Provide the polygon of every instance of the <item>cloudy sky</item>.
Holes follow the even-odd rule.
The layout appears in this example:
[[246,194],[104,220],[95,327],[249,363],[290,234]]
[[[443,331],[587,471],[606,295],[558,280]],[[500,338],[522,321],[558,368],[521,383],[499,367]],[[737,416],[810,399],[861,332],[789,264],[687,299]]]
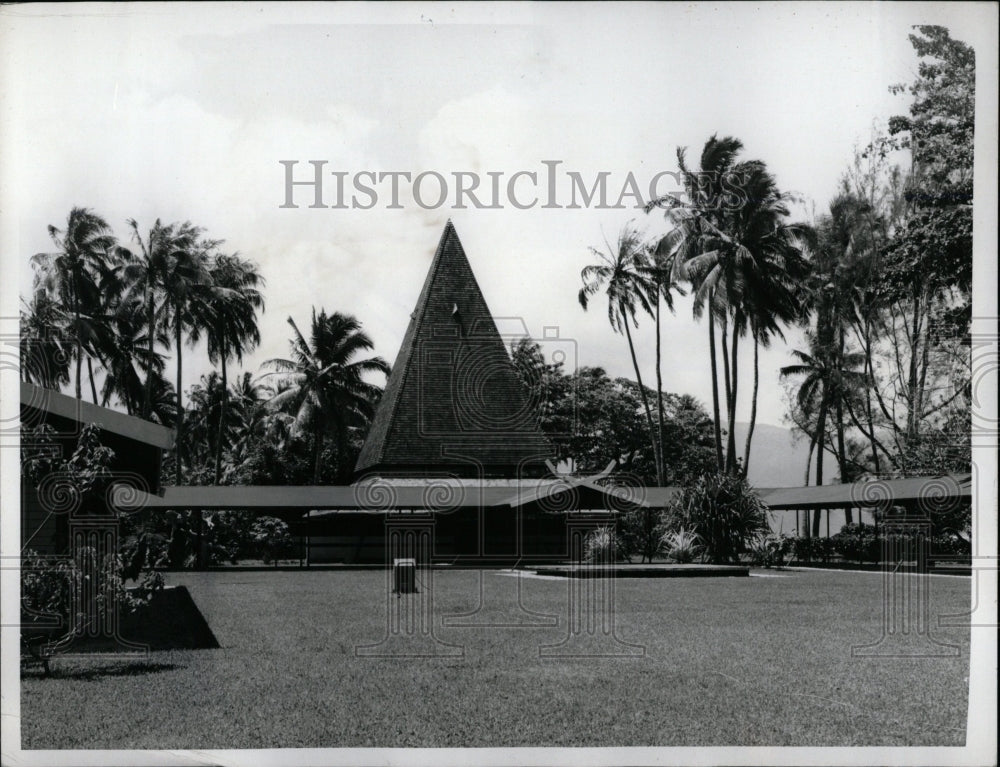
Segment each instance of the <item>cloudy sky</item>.
[[[503,173],[504,182],[520,169],[544,173],[543,159],[588,178],[606,170],[613,200],[630,171],[643,186],[656,172],[675,170],[675,147],[688,145],[695,154],[712,133],[742,138],[746,157],[766,160],[782,188],[804,195],[803,217],[825,209],[856,146],[868,140],[874,123],[907,110],[908,96],[890,97],[888,85],[913,81],[918,63],[906,36],[914,23],[942,24],[971,45],[995,45],[995,7],[946,4],[663,5],[334,6],[7,6],[0,10],[0,163],[4,315],[16,315],[15,283],[23,293],[30,284],[29,256],[50,248],[45,226],[62,223],[74,204],[95,209],[125,238],[125,221],[191,220],[259,264],[267,283],[262,345],[244,367],[287,353],[289,315],[305,326],[312,306],[356,314],[375,340],[378,353],[393,361],[443,225],[452,218],[495,317],[520,317],[534,336],[553,326],[576,344],[579,365],[603,365],[611,374],[633,376],[624,339],[611,333],[603,310],[582,311],[576,302],[580,268],[589,262],[588,247],[612,239],[627,220],[656,232],[663,220],[637,210],[553,209],[451,209],[452,202],[426,211],[403,191],[398,209],[388,209],[384,194],[373,209],[309,209],[309,190],[296,192],[297,209],[284,209],[284,160],[295,160],[304,179],[311,160],[326,160],[326,171],[374,172]],[[665,325],[665,389],[709,399],[706,329],[692,320],[690,304],[682,300]],[[777,371],[802,338],[791,331],[788,342],[762,354],[760,422],[781,424],[785,410]],[[652,325],[644,321],[638,332],[642,373],[653,380]],[[198,351],[185,356],[185,387],[208,369]],[[744,420],[749,412],[749,395],[739,409]]]

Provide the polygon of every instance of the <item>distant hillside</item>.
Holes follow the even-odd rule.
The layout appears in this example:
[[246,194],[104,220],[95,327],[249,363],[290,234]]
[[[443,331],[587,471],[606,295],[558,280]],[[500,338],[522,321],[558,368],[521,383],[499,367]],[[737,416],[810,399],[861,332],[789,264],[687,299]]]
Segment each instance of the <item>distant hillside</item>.
[[[808,452],[808,442],[804,439],[795,442],[789,429],[782,427],[758,423],[755,427],[751,451],[751,458],[748,477],[751,484],[758,487],[771,487],[802,486]],[[737,423],[735,431],[738,455],[742,456],[748,427],[747,423]],[[835,471],[832,465],[830,470]]]

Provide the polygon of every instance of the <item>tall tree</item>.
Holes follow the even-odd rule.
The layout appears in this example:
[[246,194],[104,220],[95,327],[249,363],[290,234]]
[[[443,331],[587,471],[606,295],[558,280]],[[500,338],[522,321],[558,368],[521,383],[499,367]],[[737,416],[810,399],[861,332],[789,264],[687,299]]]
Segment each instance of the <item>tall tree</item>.
[[375,347],[355,317],[336,312],[328,315],[322,309],[319,314],[313,309],[310,337],[308,342],[290,316],[287,321],[292,328],[291,357],[266,360],[264,366],[271,369],[270,375],[280,375],[283,379],[278,391],[269,401],[268,406],[273,410],[285,412],[293,418],[293,430],[300,434],[310,433],[313,441],[313,482],[319,484],[324,441],[331,432],[337,440],[338,479],[345,479],[349,469],[344,458],[347,452],[350,430],[364,427],[374,415],[374,405],[382,389],[364,380],[365,376],[375,373],[389,374],[390,367],[380,356],[357,359],[358,355]]
[[911,475],[929,470],[922,458],[914,462],[913,457],[928,454],[920,445],[926,440],[937,442],[938,435],[960,419],[971,374],[968,336],[971,320],[973,131],[975,98],[975,56],[968,44],[952,39],[946,28],[919,25],[909,37],[920,61],[917,78],[908,89],[899,84],[890,88],[893,93],[909,92],[912,98],[908,114],[889,118],[889,136],[875,139],[865,154],[882,162],[893,150],[909,150],[911,168],[898,196],[902,203],[887,227],[871,269],[878,277],[864,294],[860,316],[875,329],[871,334],[859,334],[864,351],[870,359],[868,388],[873,400],[871,424],[864,430],[870,438],[877,433],[888,454],[883,456],[893,472]]
[[[810,453],[815,447],[816,461],[815,485],[822,485],[824,481],[824,456],[827,449],[827,420],[832,408],[839,408],[851,386],[862,380],[862,374],[855,369],[863,360],[863,355],[856,353],[839,355],[834,348],[815,335],[810,335],[810,352],[795,350],[791,354],[799,361],[795,364],[782,367],[780,373],[782,377],[794,376],[801,377],[796,396],[798,407],[807,419],[816,414],[810,437]],[[813,535],[818,535],[821,516],[818,509],[813,518]],[[843,456],[842,438],[840,449],[835,455]],[[847,481],[842,473],[840,481]]]
[[[727,185],[738,154],[742,149],[742,142],[732,136],[719,139],[713,135],[704,145],[700,159],[700,171],[688,168],[685,148],[677,147],[677,160],[683,183],[683,196],[673,195],[651,202],[647,210],[654,206],[663,207],[674,228],[657,245],[657,254],[673,256],[672,262],[675,275],[690,282],[694,291],[694,315],[696,319],[708,314],[709,351],[717,465],[719,472],[725,468],[722,445],[722,421],[719,397],[719,381],[716,342],[716,322],[726,323],[728,311],[724,274],[731,266],[731,259],[723,259],[724,248],[720,240],[722,219],[726,203],[733,203]],[[730,392],[728,367],[724,373],[727,390],[727,411]],[[727,348],[723,332],[723,352]]]
[[101,275],[106,271],[115,239],[105,220],[87,208],[75,207],[69,212],[65,230],[49,225],[48,232],[57,248],[57,252],[36,254],[31,260],[36,272],[36,286],[50,291],[69,316],[69,332],[72,338],[75,362],[75,397],[82,400],[82,367],[86,346],[96,334],[102,306],[100,288]]
[[[781,335],[783,326],[802,319],[797,296],[800,282],[809,269],[801,250],[811,234],[808,227],[788,222],[790,195],[779,190],[775,180],[761,161],[736,161],[743,145],[737,138],[712,136],[703,147],[699,171],[688,168],[685,149],[679,147],[677,157],[684,184],[684,197],[669,195],[647,207],[663,206],[674,228],[657,244],[657,253],[672,256],[675,275],[692,283],[696,319],[707,313],[718,469],[732,473],[740,471],[735,442],[736,411],[739,389],[739,341],[749,330],[754,340],[754,384],[749,428],[742,469],[745,473],[750,454],[759,385],[759,345],[767,345],[773,335]],[[720,324],[723,383],[725,392],[726,448],[722,448],[723,416],[720,408],[715,323]]]
[[260,341],[256,312],[264,310],[264,300],[261,291],[264,281],[255,264],[236,255],[218,254],[211,265],[212,285],[208,307],[208,352],[210,362],[220,365],[222,402],[218,410],[217,437],[215,441],[215,484],[221,483],[223,440],[228,408],[227,362],[232,359],[242,363],[244,354],[252,350]]
[[[189,223],[164,225],[158,218],[144,238],[136,221],[129,218],[128,223],[139,252],[124,251],[127,262],[123,270],[123,278],[129,286],[127,297],[141,295],[146,315],[148,349],[147,362],[152,364],[155,354],[155,344],[168,308],[167,303],[166,283],[174,269],[173,262],[178,261],[184,262],[197,245],[201,231]],[[141,417],[149,418],[152,412],[155,381],[151,368],[147,368]]]
[[184,431],[184,410],[182,384],[183,358],[183,345],[184,341],[193,346],[200,338],[201,332],[207,328],[210,322],[210,296],[209,289],[212,285],[212,275],[209,269],[209,254],[217,243],[202,241],[200,229],[184,225],[191,229],[192,242],[188,247],[174,250],[162,273],[162,286],[165,308],[165,321],[172,332],[176,359],[176,391],[177,401],[175,482],[179,485],[182,481],[182,466],[186,445]]
[[22,301],[23,306],[20,312],[20,345],[21,375],[23,380],[56,390],[70,382],[70,361],[72,357],[72,339],[68,332],[68,319],[64,310],[47,290],[38,289],[33,292],[31,302]]
[[646,274],[651,293],[648,302],[654,306],[653,315],[656,335],[655,348],[658,459],[657,474],[665,481],[667,472],[664,442],[665,418],[662,373],[661,304],[665,304],[672,314],[674,310],[673,296],[675,292],[684,296],[684,292],[674,277],[673,260],[672,255],[660,253],[655,247],[650,249],[647,256],[648,264],[643,270]]
[[[147,380],[153,383],[153,390],[163,387],[155,381],[162,378],[165,365],[164,358],[149,341],[144,308],[141,300],[130,298],[120,300],[111,310],[107,326],[107,332],[98,339],[100,359],[105,372],[101,395],[101,404],[106,407],[114,396],[131,416],[142,412]],[[169,339],[161,332],[157,342],[164,346]]]
[[657,287],[648,278],[647,247],[636,228],[627,224],[619,234],[616,248],[605,242],[605,251],[590,247],[591,254],[599,259],[597,263],[585,266],[581,272],[582,286],[578,293],[579,304],[586,310],[592,297],[603,289],[607,298],[609,323],[615,332],[625,334],[645,413],[649,436],[657,467],[657,485],[663,485],[662,466],[657,435],[648,396],[642,381],[630,327],[638,327],[637,310],[641,309],[652,315],[655,311],[650,301],[651,295],[659,299]]

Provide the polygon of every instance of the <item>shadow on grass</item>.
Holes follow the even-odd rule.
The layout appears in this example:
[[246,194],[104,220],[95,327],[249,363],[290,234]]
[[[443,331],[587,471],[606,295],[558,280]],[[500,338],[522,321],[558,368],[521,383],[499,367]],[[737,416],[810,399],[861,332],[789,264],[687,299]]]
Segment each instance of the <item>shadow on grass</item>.
[[22,669],[22,678],[40,678],[81,680],[89,681],[106,677],[120,677],[139,676],[186,668],[177,664],[167,663],[153,663],[137,661],[131,662],[119,662],[107,665],[84,668],[60,668],[57,662],[53,664],[49,674],[45,674],[43,668],[32,669],[33,673],[27,673]]

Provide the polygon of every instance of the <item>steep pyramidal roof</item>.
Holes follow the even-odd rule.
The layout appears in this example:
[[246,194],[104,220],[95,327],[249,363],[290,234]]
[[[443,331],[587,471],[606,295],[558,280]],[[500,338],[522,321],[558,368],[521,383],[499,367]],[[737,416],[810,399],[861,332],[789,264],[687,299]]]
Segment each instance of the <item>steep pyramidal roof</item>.
[[451,221],[447,222],[356,467],[356,473],[404,476],[451,474],[462,476],[529,476],[544,473],[544,460],[553,456],[552,448],[537,426],[537,414],[514,369]]

